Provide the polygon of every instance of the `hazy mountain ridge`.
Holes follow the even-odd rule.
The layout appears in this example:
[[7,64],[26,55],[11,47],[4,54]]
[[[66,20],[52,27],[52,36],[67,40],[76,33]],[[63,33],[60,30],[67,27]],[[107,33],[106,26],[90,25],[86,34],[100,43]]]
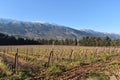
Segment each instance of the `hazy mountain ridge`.
[[59,25],[47,23],[45,22],[46,23],[40,22],[30,22],[20,21],[8,19],[2,19],[1,17],[0,22],[0,32],[3,33],[10,35],[18,36],[23,37],[27,37],[33,39],[37,39],[41,38],[42,40],[42,38],[47,39],[58,39],[73,38],[77,38],[75,37],[79,38],[85,36],[97,36],[101,37],[108,36],[112,38],[120,38],[120,35],[118,34],[116,34],[104,33],[91,30],[80,30],[74,29],[67,27]]

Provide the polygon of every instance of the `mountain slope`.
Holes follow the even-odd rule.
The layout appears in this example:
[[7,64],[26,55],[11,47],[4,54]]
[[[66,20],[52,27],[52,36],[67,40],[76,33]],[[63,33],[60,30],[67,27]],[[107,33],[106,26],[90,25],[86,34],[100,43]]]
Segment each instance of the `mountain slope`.
[[14,20],[6,19],[0,19],[0,32],[3,33],[10,35],[18,36],[23,37],[27,37],[33,39],[37,39],[41,38],[42,40],[42,38],[47,39],[58,39],[73,38],[77,37],[78,38],[85,36],[97,36],[102,37],[106,36],[106,35],[111,37],[112,38],[120,38],[120,35],[116,34],[111,34],[98,32],[90,30],[78,30],[63,26],[59,25],[46,23],[38,22],[27,22]]

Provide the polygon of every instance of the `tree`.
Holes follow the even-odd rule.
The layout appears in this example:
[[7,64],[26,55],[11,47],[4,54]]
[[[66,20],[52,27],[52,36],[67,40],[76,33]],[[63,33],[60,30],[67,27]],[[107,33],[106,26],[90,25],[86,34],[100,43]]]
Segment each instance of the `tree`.
[[106,47],[107,47],[111,45],[111,40],[107,35],[103,40]]

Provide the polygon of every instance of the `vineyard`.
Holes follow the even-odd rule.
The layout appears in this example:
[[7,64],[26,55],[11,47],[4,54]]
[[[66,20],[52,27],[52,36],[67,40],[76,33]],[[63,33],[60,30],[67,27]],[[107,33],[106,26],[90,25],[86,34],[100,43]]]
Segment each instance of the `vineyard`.
[[31,46],[0,46],[0,79],[3,80],[27,80],[114,80],[120,80],[120,56],[120,48],[118,47],[90,47],[70,46],[64,46],[50,45],[52,46],[45,45],[43,46],[33,45]]

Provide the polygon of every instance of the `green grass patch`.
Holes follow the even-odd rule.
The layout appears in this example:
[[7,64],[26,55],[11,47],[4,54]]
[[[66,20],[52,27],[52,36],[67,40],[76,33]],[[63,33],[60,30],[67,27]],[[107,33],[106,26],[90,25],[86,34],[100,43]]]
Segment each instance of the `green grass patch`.
[[86,79],[84,80],[110,80],[110,79],[109,75],[108,75],[104,73],[89,73],[86,77]]

